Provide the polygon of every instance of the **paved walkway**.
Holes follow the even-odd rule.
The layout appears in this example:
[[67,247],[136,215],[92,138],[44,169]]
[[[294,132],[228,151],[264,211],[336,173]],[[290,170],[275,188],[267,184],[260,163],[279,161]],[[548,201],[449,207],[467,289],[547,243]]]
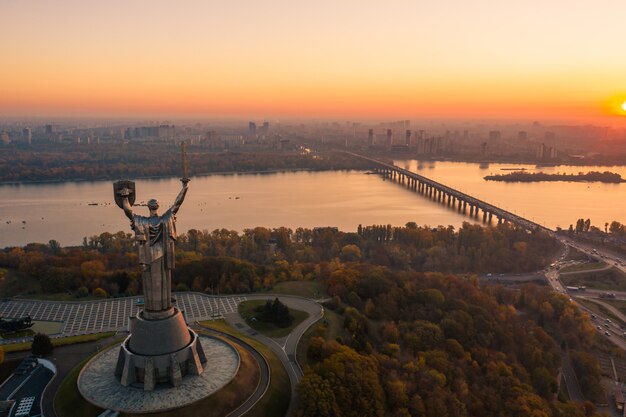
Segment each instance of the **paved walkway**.
[[[76,302],[67,302],[13,299],[9,301],[0,302],[0,316],[8,318],[15,318],[30,315],[33,320],[63,322],[60,336],[66,336],[114,331],[125,331],[130,317],[134,317],[142,307],[135,304],[142,297],[126,297],[105,300]],[[205,320],[237,311],[237,305],[241,302],[247,300],[246,296],[212,296],[199,293],[186,292],[173,294],[177,301],[176,306],[183,311],[188,322]],[[20,341],[15,339],[0,340],[0,344],[7,343],[14,343]]]
[[115,374],[115,369],[118,358],[119,349],[114,347],[103,352],[88,362],[81,371],[77,384],[82,396],[92,403],[104,409],[110,409],[126,413],[140,413],[164,411],[185,406],[196,402],[218,391],[234,378],[239,368],[239,357],[234,347],[221,340],[209,337],[200,337],[199,341],[202,345],[207,361],[204,365],[204,372],[199,375],[186,375],[177,387],[164,384],[151,391],[145,391],[135,386],[122,386]]
[[584,396],[582,393],[578,380],[572,367],[569,352],[568,352],[563,356],[562,363],[562,370],[570,400],[583,403],[585,400]]

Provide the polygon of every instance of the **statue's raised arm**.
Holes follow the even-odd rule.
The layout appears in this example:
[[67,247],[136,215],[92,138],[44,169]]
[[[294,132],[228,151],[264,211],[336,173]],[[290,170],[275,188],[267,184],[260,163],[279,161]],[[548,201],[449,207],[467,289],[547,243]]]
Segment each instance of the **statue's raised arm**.
[[182,189],[179,193],[174,203],[170,209],[170,211],[174,214],[176,214],[183,202],[185,198],[188,188],[188,184],[190,180],[189,178],[182,178],[181,181],[183,185]]
[[135,183],[132,181],[125,180],[121,180],[114,183],[113,185],[115,202],[121,208],[122,208],[125,214],[132,222],[134,213],[133,212],[132,207],[135,201],[136,194],[135,191]]
[[126,216],[131,220],[133,220],[133,213],[132,208],[128,199],[128,195],[122,195],[122,208]]

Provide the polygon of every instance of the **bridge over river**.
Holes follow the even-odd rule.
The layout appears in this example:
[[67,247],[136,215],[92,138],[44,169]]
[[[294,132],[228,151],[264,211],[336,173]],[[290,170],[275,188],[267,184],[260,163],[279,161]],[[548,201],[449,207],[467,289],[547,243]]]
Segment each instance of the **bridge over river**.
[[470,218],[479,219],[481,214],[483,222],[492,223],[494,216],[498,223],[509,222],[520,226],[530,231],[541,230],[552,233],[552,230],[532,221],[474,197],[421,175],[380,160],[350,152],[345,153],[371,162],[373,170],[391,181],[395,181],[411,190],[421,194],[426,197],[452,208],[456,208],[459,213],[469,214]]

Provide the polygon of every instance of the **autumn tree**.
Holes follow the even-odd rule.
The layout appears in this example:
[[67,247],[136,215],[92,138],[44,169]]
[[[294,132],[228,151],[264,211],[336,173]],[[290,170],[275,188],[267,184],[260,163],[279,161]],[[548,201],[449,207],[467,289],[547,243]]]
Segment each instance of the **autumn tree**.
[[52,343],[48,335],[41,333],[36,333],[33,338],[33,341],[31,346],[31,350],[33,355],[42,356],[46,356],[52,353],[53,349]]

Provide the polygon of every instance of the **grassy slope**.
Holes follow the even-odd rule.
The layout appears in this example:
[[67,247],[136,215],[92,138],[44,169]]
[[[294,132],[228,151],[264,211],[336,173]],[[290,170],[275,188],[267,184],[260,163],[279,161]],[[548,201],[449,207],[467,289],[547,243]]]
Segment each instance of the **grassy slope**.
[[626,275],[616,268],[612,268],[610,269],[596,272],[590,271],[573,274],[563,275],[560,276],[560,280],[567,286],[584,286],[595,289],[602,290],[626,291]]
[[221,320],[200,322],[200,324],[235,336],[243,340],[251,345],[263,355],[269,364],[271,374],[270,381],[270,385],[266,394],[245,417],[277,417],[284,416],[289,405],[291,393],[291,389],[289,377],[281,362],[269,348],[261,343],[239,332],[231,327]]
[[562,268],[560,272],[563,273],[571,272],[575,272],[590,271],[603,268],[607,265],[605,262],[591,262],[589,263],[575,264]]
[[317,298],[323,298],[327,296],[320,282],[314,281],[286,281],[275,284],[273,288],[267,292],[278,294],[284,294],[316,299]]
[[320,336],[330,340],[336,339],[337,337],[341,336],[343,329],[343,320],[341,316],[333,311],[325,308],[323,318],[308,329],[303,335],[297,347],[297,360],[303,368],[307,367],[309,363],[307,355],[307,351],[310,343],[310,339],[315,336]]
[[[72,336],[60,338],[51,339],[53,346],[57,347],[71,344],[89,342],[94,341],[112,336],[116,333],[113,332],[107,332],[103,333],[99,333],[86,335]],[[32,342],[26,342],[24,343],[20,343],[4,345],[3,348],[6,352],[11,352],[26,351],[31,349]]]

